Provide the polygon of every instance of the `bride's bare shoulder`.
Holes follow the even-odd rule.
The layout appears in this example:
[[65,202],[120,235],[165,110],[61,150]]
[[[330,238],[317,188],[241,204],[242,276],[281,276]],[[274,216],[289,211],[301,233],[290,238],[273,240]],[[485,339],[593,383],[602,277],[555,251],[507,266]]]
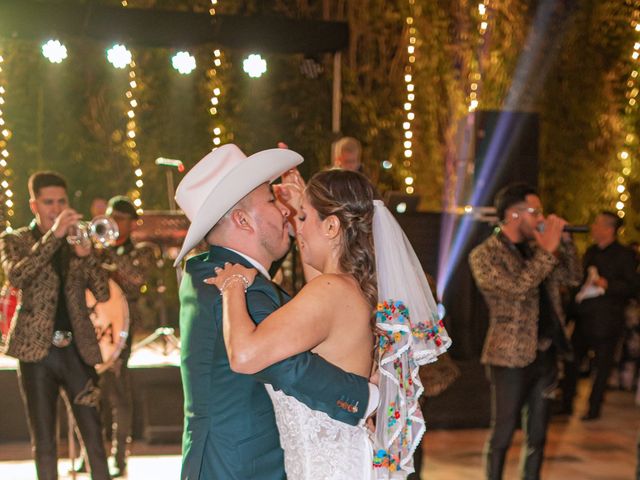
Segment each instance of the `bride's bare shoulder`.
[[351,276],[343,274],[329,273],[324,273],[317,276],[306,285],[305,288],[309,287],[315,289],[319,288],[322,289],[343,289],[345,288],[354,289],[358,288],[357,284]]
[[324,302],[326,306],[331,305],[335,307],[340,305],[345,302],[351,304],[356,299],[361,299],[362,295],[359,285],[353,277],[345,274],[321,274],[305,285],[298,295],[307,298],[311,297],[318,302]]

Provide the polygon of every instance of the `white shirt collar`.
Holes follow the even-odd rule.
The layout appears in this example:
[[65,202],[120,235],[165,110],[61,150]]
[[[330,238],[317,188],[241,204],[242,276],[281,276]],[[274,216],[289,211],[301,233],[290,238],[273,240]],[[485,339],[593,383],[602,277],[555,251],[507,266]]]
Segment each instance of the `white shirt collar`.
[[271,277],[267,269],[260,263],[256,260],[249,256],[243,253],[233,249],[226,247],[226,249],[231,251],[239,255],[248,261],[253,266],[263,275],[269,280],[271,280]]

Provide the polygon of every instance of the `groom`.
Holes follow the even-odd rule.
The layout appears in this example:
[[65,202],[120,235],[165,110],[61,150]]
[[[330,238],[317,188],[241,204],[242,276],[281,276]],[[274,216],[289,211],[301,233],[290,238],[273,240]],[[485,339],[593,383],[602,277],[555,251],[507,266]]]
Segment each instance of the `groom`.
[[377,390],[362,377],[344,372],[316,355],[306,352],[284,360],[254,375],[244,375],[231,372],[222,334],[222,299],[216,288],[202,281],[212,275],[215,267],[230,262],[256,268],[260,273],[248,290],[247,299],[250,315],[257,324],[289,299],[286,293],[270,280],[268,269],[272,262],[284,255],[289,248],[287,209],[276,200],[269,184],[283,173],[301,163],[303,158],[293,151],[282,149],[266,150],[247,157],[233,144],[219,147],[207,155],[186,174],[177,189],[176,200],[191,222],[176,264],[204,238],[210,248],[208,252],[188,259],[180,289],[181,370],[185,400],[185,423],[183,441],[182,480],[246,480],[250,479],[273,480],[285,479],[284,462],[271,401],[263,385],[268,383],[303,402],[313,409],[325,412],[333,418],[355,426],[377,405]]

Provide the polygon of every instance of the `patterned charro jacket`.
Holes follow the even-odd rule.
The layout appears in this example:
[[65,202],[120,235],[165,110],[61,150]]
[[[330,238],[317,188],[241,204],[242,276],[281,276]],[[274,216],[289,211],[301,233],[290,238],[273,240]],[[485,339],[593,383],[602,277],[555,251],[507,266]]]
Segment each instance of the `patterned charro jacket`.
[[469,256],[470,267],[478,287],[485,299],[489,309],[490,321],[481,358],[482,363],[498,366],[513,367],[525,367],[535,360],[539,344],[538,335],[540,284],[544,283],[551,305],[554,321],[558,322],[557,328],[562,342],[567,349],[569,344],[565,328],[565,319],[561,298],[561,288],[579,285],[581,278],[581,270],[574,243],[561,243],[556,255],[547,252],[537,246],[533,246],[533,255],[526,260],[505,235],[499,231],[472,250]]
[[[31,227],[24,227],[11,232],[5,232],[0,237],[0,261],[8,282],[13,286],[21,290],[21,296],[3,352],[24,362],[36,362],[42,360],[51,348],[60,284],[60,279],[52,263],[52,257],[65,240],[56,238],[50,230],[37,240],[31,228],[36,228],[34,222]],[[64,290],[69,318],[73,329],[74,341],[82,359],[87,364],[92,366],[103,361],[101,355],[93,325],[90,320],[84,291],[89,287],[98,302],[103,302],[109,299],[108,272],[101,267],[98,258],[93,253],[83,258],[71,254],[66,272]]]
[[161,254],[158,246],[147,242],[133,243],[132,239],[128,239],[122,245],[110,247],[103,251],[101,260],[110,273],[111,278],[119,285],[131,307],[140,298],[141,292],[141,288],[147,280],[147,275],[150,269],[155,266]]
[[[128,348],[123,349],[120,358],[126,363],[129,356],[135,327],[140,318],[140,313],[138,307],[138,300],[141,295],[141,289],[148,280],[148,275],[152,267],[156,266],[161,257],[161,252],[159,246],[146,242],[135,243],[129,238],[121,245],[113,246],[100,251],[102,264],[110,273],[110,278],[114,280],[122,290],[128,304],[129,318],[129,324],[127,342]],[[120,366],[118,362],[114,366],[114,371],[119,371]]]

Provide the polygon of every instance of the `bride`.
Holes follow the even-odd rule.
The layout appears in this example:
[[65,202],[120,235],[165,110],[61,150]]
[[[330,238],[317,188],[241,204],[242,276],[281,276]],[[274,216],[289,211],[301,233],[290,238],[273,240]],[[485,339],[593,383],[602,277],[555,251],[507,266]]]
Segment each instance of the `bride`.
[[[412,454],[424,431],[424,422],[416,401],[423,390],[417,374],[417,364],[435,360],[448,347],[450,340],[437,316],[434,302],[415,254],[396,222],[380,201],[374,201],[375,189],[362,174],[343,170],[330,170],[315,174],[302,195],[296,195],[296,188],[281,189],[281,194],[296,211],[295,228],[307,283],[293,299],[256,326],[247,312],[245,293],[258,271],[239,265],[225,265],[224,269],[216,268],[216,276],[205,281],[217,286],[223,297],[223,334],[232,370],[250,375],[297,353],[310,350],[346,371],[369,378],[375,357],[380,369],[381,405],[377,414],[377,427],[374,440],[363,425],[354,427],[337,421],[268,386],[267,390],[273,401],[282,446],[284,450],[287,477],[293,480],[403,478],[413,471]],[[299,188],[303,184],[298,172],[288,175]],[[418,298],[407,302],[407,294]],[[409,310],[415,317],[411,324]]]

